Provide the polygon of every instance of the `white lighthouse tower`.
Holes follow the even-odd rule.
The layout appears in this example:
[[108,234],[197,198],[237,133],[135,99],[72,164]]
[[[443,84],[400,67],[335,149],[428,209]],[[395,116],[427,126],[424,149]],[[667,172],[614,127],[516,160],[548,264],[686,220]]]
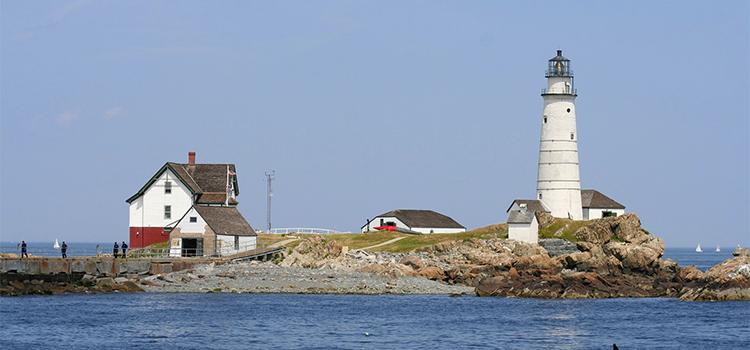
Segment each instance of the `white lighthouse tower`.
[[562,56],[562,50],[557,50],[557,56],[549,60],[549,65],[545,75],[548,82],[547,88],[542,91],[544,102],[540,144],[537,185],[537,200],[541,201],[551,212],[554,217],[570,218],[576,220],[583,220],[577,142],[575,105],[574,101],[577,96],[573,83],[573,72],[570,68],[570,60]]

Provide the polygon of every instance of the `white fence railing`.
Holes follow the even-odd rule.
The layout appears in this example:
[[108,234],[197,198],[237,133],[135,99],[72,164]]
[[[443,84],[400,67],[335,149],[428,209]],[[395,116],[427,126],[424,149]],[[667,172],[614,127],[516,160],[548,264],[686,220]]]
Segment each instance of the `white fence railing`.
[[271,229],[270,233],[275,234],[301,233],[302,234],[326,234],[347,233],[353,233],[351,232],[342,232],[334,230],[329,229],[313,228],[274,228],[276,229]]

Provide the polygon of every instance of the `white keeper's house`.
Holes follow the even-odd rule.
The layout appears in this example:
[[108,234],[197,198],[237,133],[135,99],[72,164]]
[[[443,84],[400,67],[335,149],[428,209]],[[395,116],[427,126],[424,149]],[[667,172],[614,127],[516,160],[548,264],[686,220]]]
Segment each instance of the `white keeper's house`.
[[562,56],[562,50],[557,50],[557,55],[548,61],[548,68],[545,73],[548,87],[542,90],[544,104],[541,122],[541,129],[536,196],[533,200],[515,200],[507,210],[509,230],[508,239],[537,243],[539,219],[536,212],[546,212],[555,217],[576,220],[589,220],[603,217],[623,215],[626,207],[595,190],[581,190],[580,181],[575,99],[578,95],[574,86],[573,73],[570,64],[570,60]]
[[450,217],[431,210],[398,209],[376,216],[361,228],[362,232],[377,231],[374,227],[390,226],[394,226],[398,229],[425,234],[454,233],[465,232],[466,228]]
[[130,248],[137,248],[160,242],[169,242],[171,256],[208,256],[232,254],[236,252],[255,249],[257,234],[237,209],[239,190],[234,164],[195,164],[195,152],[189,152],[187,164],[168,162],[157,171],[138,192],[126,200],[129,205]]

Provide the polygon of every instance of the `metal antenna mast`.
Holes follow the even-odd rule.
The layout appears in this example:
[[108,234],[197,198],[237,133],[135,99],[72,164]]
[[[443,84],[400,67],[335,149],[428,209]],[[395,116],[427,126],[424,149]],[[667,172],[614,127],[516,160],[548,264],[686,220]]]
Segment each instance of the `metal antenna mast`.
[[271,229],[271,199],[273,195],[272,186],[272,181],[275,177],[275,169],[270,173],[265,173],[267,180],[267,229],[266,233],[270,233]]

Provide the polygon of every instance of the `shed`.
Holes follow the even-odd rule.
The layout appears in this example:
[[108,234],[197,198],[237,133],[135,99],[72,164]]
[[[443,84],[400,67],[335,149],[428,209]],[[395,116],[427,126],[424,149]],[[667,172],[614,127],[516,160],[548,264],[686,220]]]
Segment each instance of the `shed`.
[[452,233],[465,232],[466,228],[450,217],[431,210],[397,209],[382,214],[375,217],[362,227],[362,232],[376,231],[375,227],[388,226],[395,226],[398,228],[414,231],[424,234],[443,233]]

